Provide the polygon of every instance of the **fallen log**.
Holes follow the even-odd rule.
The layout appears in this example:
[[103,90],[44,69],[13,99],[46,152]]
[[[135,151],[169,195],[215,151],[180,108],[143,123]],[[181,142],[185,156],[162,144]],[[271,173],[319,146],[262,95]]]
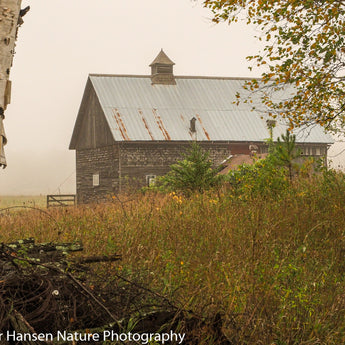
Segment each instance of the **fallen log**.
[[92,256],[76,258],[71,261],[75,264],[87,264],[92,263],[107,262],[111,262],[121,260],[122,256],[117,254],[114,255],[106,256],[105,255],[101,256]]
[[14,257],[18,257],[30,259],[41,263],[56,262],[63,263],[69,253],[74,252],[78,252],[83,250],[83,244],[79,241],[63,243],[50,243],[52,242],[36,244],[33,238],[26,239],[20,240],[6,244],[2,243],[0,249],[0,253],[4,255],[8,254]]
[[29,239],[20,240],[6,244],[2,244],[2,245],[10,248],[16,251],[24,251],[28,254],[34,254],[38,253],[39,254],[52,252],[57,251],[64,253],[75,252],[84,250],[81,241],[58,243],[53,243],[51,242],[36,244],[34,238],[27,238]]

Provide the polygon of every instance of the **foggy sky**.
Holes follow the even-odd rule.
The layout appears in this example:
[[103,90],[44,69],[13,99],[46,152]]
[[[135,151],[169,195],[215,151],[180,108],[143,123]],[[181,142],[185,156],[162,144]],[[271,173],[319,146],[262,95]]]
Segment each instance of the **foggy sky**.
[[[225,24],[217,25],[211,24],[211,12],[192,0],[92,0],[37,0],[31,1],[23,0],[22,8],[30,4],[31,9],[25,17],[19,33],[14,61],[10,76],[12,83],[12,103],[8,106],[4,123],[8,141],[5,148],[8,167],[0,172],[0,195],[62,193],[75,193],[75,174],[74,151],[69,151],[68,147],[87,78],[89,73],[122,74],[150,74],[149,65],[162,48],[175,63],[174,75],[226,76],[231,77],[251,77],[260,75],[259,71],[250,74],[245,57],[256,53],[259,47],[254,37],[256,28],[246,26],[244,22],[229,26]],[[337,147],[331,153],[341,151]]]

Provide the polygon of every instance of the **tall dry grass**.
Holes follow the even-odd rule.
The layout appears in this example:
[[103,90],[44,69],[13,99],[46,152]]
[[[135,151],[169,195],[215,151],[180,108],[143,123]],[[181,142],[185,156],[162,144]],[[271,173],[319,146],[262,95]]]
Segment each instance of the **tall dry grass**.
[[[195,194],[188,198],[172,193],[168,195],[151,193],[120,197],[121,203],[116,199],[107,204],[55,209],[49,209],[49,216],[45,213],[35,210],[28,212],[0,213],[0,240],[4,242],[32,236],[38,241],[64,241],[83,240],[86,254],[122,253],[123,259],[120,264],[98,267],[110,277],[116,273],[128,278],[133,278],[170,299],[174,304],[203,317],[222,316],[224,333],[235,344],[345,344],[345,204],[345,184],[343,175],[334,175],[299,180],[279,197],[260,193],[243,198],[235,197],[231,187],[203,194]],[[203,344],[213,344],[205,331]]]

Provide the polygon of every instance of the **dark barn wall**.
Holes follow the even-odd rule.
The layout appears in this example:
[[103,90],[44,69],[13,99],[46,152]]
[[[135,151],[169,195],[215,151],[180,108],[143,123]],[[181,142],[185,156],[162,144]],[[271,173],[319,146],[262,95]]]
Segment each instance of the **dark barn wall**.
[[[77,197],[78,203],[85,203],[103,201],[110,198],[115,193],[119,193],[126,190],[141,187],[146,185],[146,175],[154,175],[158,176],[163,175],[170,170],[170,165],[176,163],[192,145],[187,142],[122,142],[114,145],[90,149],[76,150],[77,182]],[[204,149],[210,151],[210,159],[217,165],[230,155],[229,143],[223,143],[208,142],[200,144]],[[99,174],[99,186],[93,186],[93,174]]]
[[[77,200],[78,204],[93,202],[104,201],[118,189],[119,179],[119,151],[117,145],[113,145],[99,148],[80,150],[76,150],[76,174],[77,196]],[[99,186],[93,186],[93,174],[99,174]]]
[[[148,175],[153,175],[160,176],[166,174],[170,169],[170,165],[183,158],[183,153],[187,151],[191,146],[191,144],[187,142],[156,142],[134,143],[127,142],[125,143],[121,143],[120,156],[121,166],[122,188],[126,189],[126,176],[127,178],[127,185],[135,187],[144,186],[147,184],[146,177]],[[210,152],[210,159],[217,165],[230,155],[229,143],[198,142],[206,150]]]
[[[153,175],[160,176],[167,173],[170,169],[170,165],[174,164],[178,160],[183,158],[183,154],[191,147],[191,143],[185,142],[119,142],[114,145],[88,149],[76,149],[77,177],[77,197],[78,203],[86,203],[110,200],[111,196],[128,190],[135,189],[147,185],[146,175]],[[249,154],[249,143],[219,142],[198,142],[204,149],[210,152],[210,158],[216,167],[218,165],[231,154]],[[93,186],[93,174],[99,174],[99,186]],[[255,143],[258,147],[260,153],[266,145],[263,143]],[[309,145],[300,145],[301,149]],[[326,147],[324,147],[322,153],[326,152]]]

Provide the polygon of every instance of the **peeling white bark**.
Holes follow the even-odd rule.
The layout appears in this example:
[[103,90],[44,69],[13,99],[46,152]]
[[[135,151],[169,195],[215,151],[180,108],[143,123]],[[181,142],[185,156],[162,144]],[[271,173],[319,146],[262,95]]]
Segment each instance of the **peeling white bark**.
[[19,14],[21,7],[21,0],[0,0],[0,166],[6,167],[6,161],[4,151],[4,146],[7,142],[3,125],[4,113],[8,104],[10,103],[11,91],[11,84],[9,80],[9,76],[14,54],[15,44],[17,34]]

